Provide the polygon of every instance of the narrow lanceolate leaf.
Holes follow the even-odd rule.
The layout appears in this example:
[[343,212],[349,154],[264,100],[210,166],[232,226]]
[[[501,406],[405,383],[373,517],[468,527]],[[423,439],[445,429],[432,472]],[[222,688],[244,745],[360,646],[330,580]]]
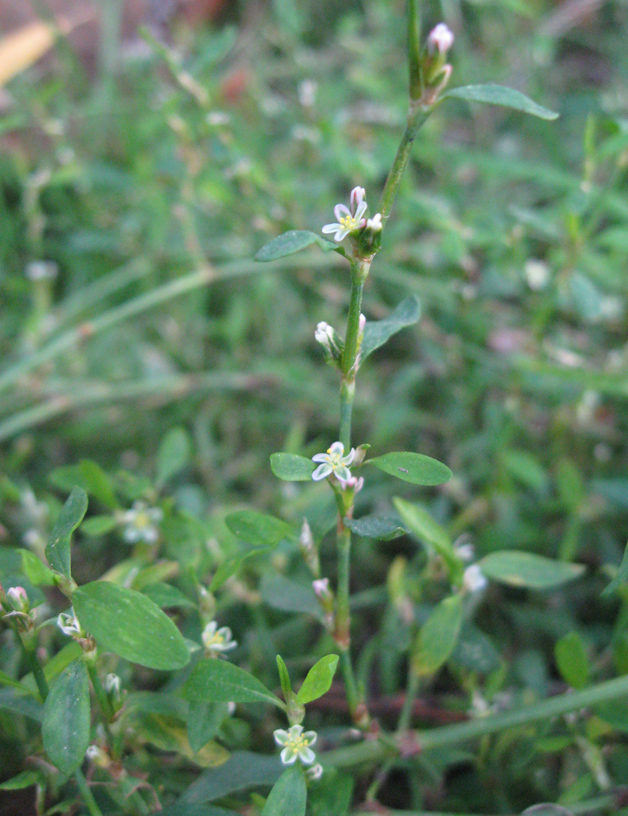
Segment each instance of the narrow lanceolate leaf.
[[447,466],[436,460],[427,456],[410,452],[392,452],[379,457],[367,460],[366,464],[371,464],[390,475],[405,481],[415,484],[427,486],[433,486],[445,483],[451,479],[453,474]]
[[442,98],[455,98],[473,102],[486,103],[518,110],[545,120],[553,120],[558,118],[559,114],[539,105],[517,90],[494,84],[482,84],[455,88],[443,94]]
[[42,729],[43,745],[50,760],[63,774],[71,774],[82,764],[89,742],[90,732],[90,705],[88,675],[83,661],[79,659],[71,663],[59,677],[51,689],[45,703]]
[[243,541],[251,545],[271,547],[276,545],[283,539],[292,535],[292,527],[282,520],[272,516],[254,511],[240,511],[227,516],[225,520],[226,525],[231,532]]
[[395,309],[388,318],[379,321],[367,322],[364,331],[364,335],[361,347],[360,358],[362,362],[376,349],[383,345],[392,336],[404,328],[417,323],[420,318],[421,312],[420,302],[414,295],[402,301]]
[[327,655],[319,660],[310,670],[296,696],[297,701],[301,704],[304,705],[322,696],[327,693],[331,687],[333,679],[337,666],[339,658],[337,655]]
[[215,573],[210,583],[209,590],[214,592],[221,586],[231,577],[236,574],[243,563],[247,560],[258,555],[269,552],[272,549],[268,547],[258,547],[240,555],[227,559],[220,564]]
[[560,562],[531,553],[504,550],[490,554],[480,561],[479,565],[485,576],[499,582],[510,586],[541,590],[547,590],[555,588],[582,575],[586,568],[582,565]]
[[448,660],[454,650],[458,640],[463,618],[462,599],[460,595],[453,595],[440,602],[420,630],[412,660],[413,670],[421,676],[426,676],[434,673]]
[[455,552],[451,538],[445,529],[433,519],[427,511],[418,505],[410,503],[397,497],[393,499],[393,503],[410,532],[418,538],[428,550],[438,553],[447,565],[450,571],[450,577],[456,580],[462,572],[462,562]]
[[225,661],[213,657],[199,662],[184,685],[182,691],[183,695],[186,699],[212,703],[229,702],[260,703],[270,703],[284,710],[285,704],[272,693],[255,677],[241,668]]
[[271,455],[270,459],[272,472],[277,477],[286,481],[310,481],[313,473],[317,465],[309,459],[298,455],[286,453],[276,453]]
[[292,688],[288,670],[283,658],[277,654],[276,659],[283,694],[286,701],[292,696]]
[[618,568],[615,576],[602,593],[602,596],[606,596],[614,594],[622,584],[628,583],[628,544],[625,549],[621,564]]
[[104,581],[97,581],[86,585],[75,591],[72,599],[75,612],[82,626],[93,636],[100,647],[132,662],[154,669],[171,670],[182,668],[189,662],[190,654],[186,642],[174,623],[156,604],[142,593]]
[[327,241],[315,233],[310,231],[296,230],[291,230],[275,238],[261,248],[255,255],[255,260],[259,262],[269,262],[295,253],[313,244],[316,244],[325,251],[339,250],[338,244]]
[[272,789],[262,811],[262,816],[305,816],[307,795],[307,790],[303,771],[300,766],[294,766],[283,773]]
[[24,770],[16,776],[0,784],[0,790],[18,790],[26,788],[36,784],[42,784],[46,782],[42,774],[33,770]]
[[70,545],[72,532],[79,526],[87,509],[88,502],[86,492],[79,487],[75,487],[63,507],[54,526],[49,542],[46,548],[46,556],[52,568],[67,578],[71,578],[71,562]]
[[555,660],[560,673],[566,682],[574,688],[579,689],[585,688],[589,682],[590,661],[583,642],[578,632],[574,630],[559,640],[555,646]]

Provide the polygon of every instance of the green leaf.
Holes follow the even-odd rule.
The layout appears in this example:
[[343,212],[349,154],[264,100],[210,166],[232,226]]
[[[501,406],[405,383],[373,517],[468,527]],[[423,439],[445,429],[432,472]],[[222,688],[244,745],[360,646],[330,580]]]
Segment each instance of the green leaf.
[[274,475],[278,478],[287,481],[311,481],[313,473],[316,467],[315,463],[309,459],[298,455],[286,453],[275,453],[270,456],[271,469]]
[[463,571],[463,563],[454,550],[451,538],[445,529],[433,519],[429,513],[421,507],[397,497],[392,500],[395,507],[409,531],[422,542],[429,552],[435,552],[442,558],[449,570],[451,579],[456,583],[461,576]]
[[307,795],[307,790],[303,772],[300,766],[294,766],[283,773],[272,789],[264,806],[261,816],[305,816]]
[[0,670],[0,685],[12,687],[25,692],[32,693],[19,681],[14,679],[4,672]]
[[175,475],[189,464],[191,456],[191,445],[187,432],[181,426],[170,430],[166,435],[159,448],[157,459],[157,486],[161,487]]
[[296,696],[297,701],[301,704],[304,705],[322,696],[328,692],[331,687],[333,679],[338,663],[339,656],[331,654],[321,658],[310,670],[307,675]]
[[507,470],[518,480],[524,485],[529,487],[539,492],[546,492],[549,482],[548,475],[535,456],[526,451],[506,450],[501,453],[502,461]]
[[28,717],[36,721],[41,721],[43,718],[43,705],[36,699],[31,696],[13,688],[4,688],[0,690],[0,710],[8,710]]
[[259,262],[269,262],[295,253],[315,243],[326,252],[342,249],[338,244],[325,240],[315,233],[310,231],[296,230],[291,230],[275,238],[263,246],[255,255],[254,259]]
[[117,527],[118,523],[113,516],[103,515],[93,516],[84,521],[81,530],[84,534],[95,537],[101,536],[107,534]]
[[187,722],[187,730],[189,742],[193,751],[197,753],[211,740],[217,735],[223,722],[228,715],[228,703],[208,703],[197,701],[190,701]]
[[517,90],[494,84],[483,84],[460,87],[448,91],[440,98],[455,98],[473,102],[492,104],[518,110],[545,120],[553,120],[558,118],[559,114],[539,105]]
[[366,516],[356,520],[350,519],[345,519],[345,525],[355,534],[363,537],[381,540],[391,540],[407,534],[408,530],[397,516]]
[[[228,760],[221,766],[204,773],[187,789],[180,801],[188,806],[220,799],[237,791],[262,785],[272,785],[281,775],[282,767],[277,754],[272,756],[256,754],[248,752],[234,752]],[[187,816],[186,810],[183,816]]]
[[87,670],[82,658],[71,663],[59,677],[51,689],[45,702],[42,729],[43,745],[50,760],[61,772],[70,775],[82,764],[89,743],[90,733],[90,700]]
[[555,804],[548,803],[546,804],[540,804],[528,808],[522,812],[521,816],[573,816],[573,812],[566,808]]
[[413,671],[422,677],[435,673],[449,658],[456,647],[463,619],[462,595],[454,595],[445,599],[438,604],[420,630],[412,658]]
[[227,516],[225,520],[226,525],[233,534],[243,541],[254,546],[273,547],[283,539],[292,536],[292,529],[290,525],[283,521],[272,516],[254,511],[240,511]]
[[587,686],[589,682],[589,661],[587,653],[581,638],[577,631],[572,631],[555,644],[555,660],[560,673],[566,682],[574,688],[581,689]]
[[371,464],[388,474],[410,483],[427,486],[433,486],[445,483],[451,479],[453,474],[447,466],[432,458],[427,456],[410,452],[392,452],[379,457],[367,460],[366,464]]
[[622,584],[628,583],[628,544],[625,549],[621,564],[617,569],[616,575],[605,589],[601,592],[602,597],[614,594]]
[[39,772],[31,770],[25,770],[14,777],[0,784],[0,790],[20,790],[43,782],[43,777]]
[[585,571],[585,566],[555,561],[535,554],[525,552],[504,550],[490,554],[480,561],[479,565],[485,576],[506,585],[541,590],[547,590],[552,589],[581,576]]
[[282,691],[286,702],[291,698],[293,694],[288,670],[284,661],[279,654],[276,658]]
[[106,506],[111,509],[117,509],[120,505],[115,494],[112,481],[102,468],[95,462],[90,460],[82,460],[79,465],[79,469],[80,473],[83,478],[83,482],[80,486]]
[[196,608],[196,604],[177,588],[169,584],[161,582],[148,584],[142,591],[148,597],[161,608],[172,608],[177,607]]
[[267,689],[258,679],[244,670],[226,661],[214,658],[210,658],[199,661],[181,690],[185,699],[214,703],[229,702],[270,703],[280,708],[285,709],[284,703]]
[[260,593],[263,600],[271,607],[287,612],[294,612],[308,614],[320,619],[323,615],[322,610],[310,583],[306,584],[292,580],[282,575],[266,573],[261,580]]
[[18,549],[22,557],[22,566],[24,573],[31,583],[36,586],[51,586],[55,584],[55,573],[51,570],[33,553],[28,550],[22,549]]
[[388,318],[379,321],[367,322],[365,326],[363,339],[360,352],[361,363],[375,350],[387,342],[389,338],[404,328],[417,323],[420,318],[421,312],[420,302],[416,296],[410,296],[401,302],[395,309]]
[[70,542],[72,533],[80,524],[86,512],[88,503],[87,496],[83,489],[75,486],[60,512],[52,531],[51,537],[45,551],[47,557],[51,567],[67,578],[71,578],[71,563]]
[[95,639],[100,647],[132,662],[151,668],[165,670],[180,669],[189,663],[190,655],[184,639],[174,623],[156,604],[142,593],[104,581],[95,581],[76,590],[72,599],[75,612],[81,624]]

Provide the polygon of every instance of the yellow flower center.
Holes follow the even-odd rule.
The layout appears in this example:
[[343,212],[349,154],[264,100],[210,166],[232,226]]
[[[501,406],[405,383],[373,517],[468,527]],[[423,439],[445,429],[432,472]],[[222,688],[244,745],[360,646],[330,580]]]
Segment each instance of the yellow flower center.
[[147,513],[143,512],[139,512],[135,518],[134,526],[139,529],[143,529],[150,526],[151,522],[150,518]]
[[352,230],[357,228],[358,222],[356,218],[351,215],[340,216],[339,223],[345,230]]
[[310,743],[308,739],[306,739],[304,735],[299,735],[299,736],[290,740],[290,746],[295,752],[299,752],[303,748],[308,747]]

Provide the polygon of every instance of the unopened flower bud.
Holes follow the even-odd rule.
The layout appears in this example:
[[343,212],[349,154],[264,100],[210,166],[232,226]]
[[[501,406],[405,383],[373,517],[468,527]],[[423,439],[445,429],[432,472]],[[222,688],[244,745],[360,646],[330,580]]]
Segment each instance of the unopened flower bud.
[[383,228],[382,218],[381,213],[376,213],[372,218],[368,218],[366,222],[366,228],[374,232],[380,232]]
[[445,23],[439,23],[430,33],[427,40],[427,47],[430,54],[437,52],[442,55],[447,53],[451,48],[454,42],[454,35]]
[[316,764],[306,770],[305,773],[308,778],[313,781],[318,781],[322,777],[323,773],[323,768],[320,763],[316,763]]
[[119,697],[121,689],[121,679],[116,673],[110,673],[106,675],[104,686],[106,691],[114,696]]
[[333,329],[330,325],[323,321],[322,321],[317,324],[315,332],[315,338],[325,349],[331,353],[331,344],[333,337]]
[[11,587],[7,592],[7,597],[13,609],[17,612],[27,613],[30,607],[30,603],[26,592],[23,587]]
[[321,599],[329,596],[330,592],[329,587],[329,578],[324,578],[322,579],[314,580],[312,583],[313,589],[317,597]]
[[486,587],[488,583],[487,579],[482,572],[480,566],[476,564],[466,568],[463,575],[462,585],[463,591],[470,593],[475,593],[483,591]]

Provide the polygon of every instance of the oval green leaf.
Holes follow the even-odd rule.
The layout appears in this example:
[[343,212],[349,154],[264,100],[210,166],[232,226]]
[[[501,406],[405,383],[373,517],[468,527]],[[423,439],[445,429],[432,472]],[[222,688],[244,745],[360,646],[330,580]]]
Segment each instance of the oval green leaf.
[[404,481],[419,485],[432,486],[443,484],[450,480],[453,474],[447,466],[432,458],[424,455],[410,452],[392,452],[379,457],[367,460],[367,464],[372,464],[381,470]]
[[401,302],[395,309],[388,318],[378,321],[366,322],[363,339],[360,350],[360,357],[361,363],[375,350],[387,342],[389,338],[404,328],[417,323],[420,318],[421,312],[420,302],[416,296],[410,296]]
[[310,481],[313,473],[317,465],[309,459],[298,455],[286,453],[275,453],[270,456],[271,469],[274,475],[279,478],[286,481]]
[[183,428],[179,427],[170,430],[166,435],[159,448],[157,460],[157,486],[163,486],[172,477],[188,465],[191,457],[191,444],[187,433]]
[[74,487],[69,497],[60,512],[52,531],[51,537],[45,551],[47,558],[52,569],[57,571],[67,578],[71,578],[71,561],[70,544],[72,532],[79,526],[87,510],[88,500],[85,491],[79,487]]
[[463,619],[462,595],[454,595],[445,599],[438,604],[420,630],[412,658],[412,665],[414,672],[421,676],[426,676],[435,673],[449,658],[456,647]]
[[254,546],[273,547],[283,539],[292,536],[292,528],[284,521],[272,516],[254,511],[240,511],[227,516],[225,520],[226,525],[233,534],[243,541]]
[[301,230],[291,230],[275,238],[263,246],[255,255],[254,259],[259,262],[269,262],[295,253],[315,243],[325,251],[337,250],[339,248],[337,244],[328,241],[322,238],[314,232]]
[[83,627],[93,636],[100,647],[130,661],[153,669],[170,670],[183,668],[189,661],[191,655],[184,639],[174,623],[156,604],[142,593],[104,581],[95,581],[74,591],[72,599],[75,612]]
[[510,586],[541,590],[547,590],[555,588],[582,575],[586,568],[582,565],[560,562],[538,555],[525,552],[504,550],[490,554],[480,561],[479,565],[483,573],[488,577],[500,583]]
[[296,696],[297,701],[301,704],[304,705],[322,696],[330,690],[333,679],[338,663],[339,656],[331,654],[321,658],[310,670],[307,675]]
[[200,661],[195,667],[182,689],[182,694],[186,699],[210,703],[233,702],[256,703],[269,703],[285,710],[285,704],[267,689],[259,680],[249,673],[235,665],[215,658],[208,658]]
[[89,742],[90,732],[90,706],[89,687],[87,671],[83,661],[79,659],[71,663],[64,671],[53,686],[45,702],[42,729],[43,745],[50,760],[61,772],[70,775],[82,764]]
[[539,105],[517,90],[499,85],[489,83],[485,84],[466,86],[453,89],[444,94],[441,98],[455,98],[473,102],[477,102],[496,105],[518,110],[545,120],[553,120],[558,118],[559,114]]
[[303,771],[300,766],[294,766],[283,773],[270,792],[262,811],[262,816],[305,816],[307,795],[307,790]]
[[394,516],[366,516],[356,520],[350,519],[345,519],[344,523],[354,534],[368,538],[372,538],[380,540],[390,540],[407,534],[408,531],[399,518]]
[[583,642],[578,632],[574,630],[559,640],[555,646],[555,660],[561,675],[570,686],[577,689],[585,688],[589,682],[589,672],[590,662]]

